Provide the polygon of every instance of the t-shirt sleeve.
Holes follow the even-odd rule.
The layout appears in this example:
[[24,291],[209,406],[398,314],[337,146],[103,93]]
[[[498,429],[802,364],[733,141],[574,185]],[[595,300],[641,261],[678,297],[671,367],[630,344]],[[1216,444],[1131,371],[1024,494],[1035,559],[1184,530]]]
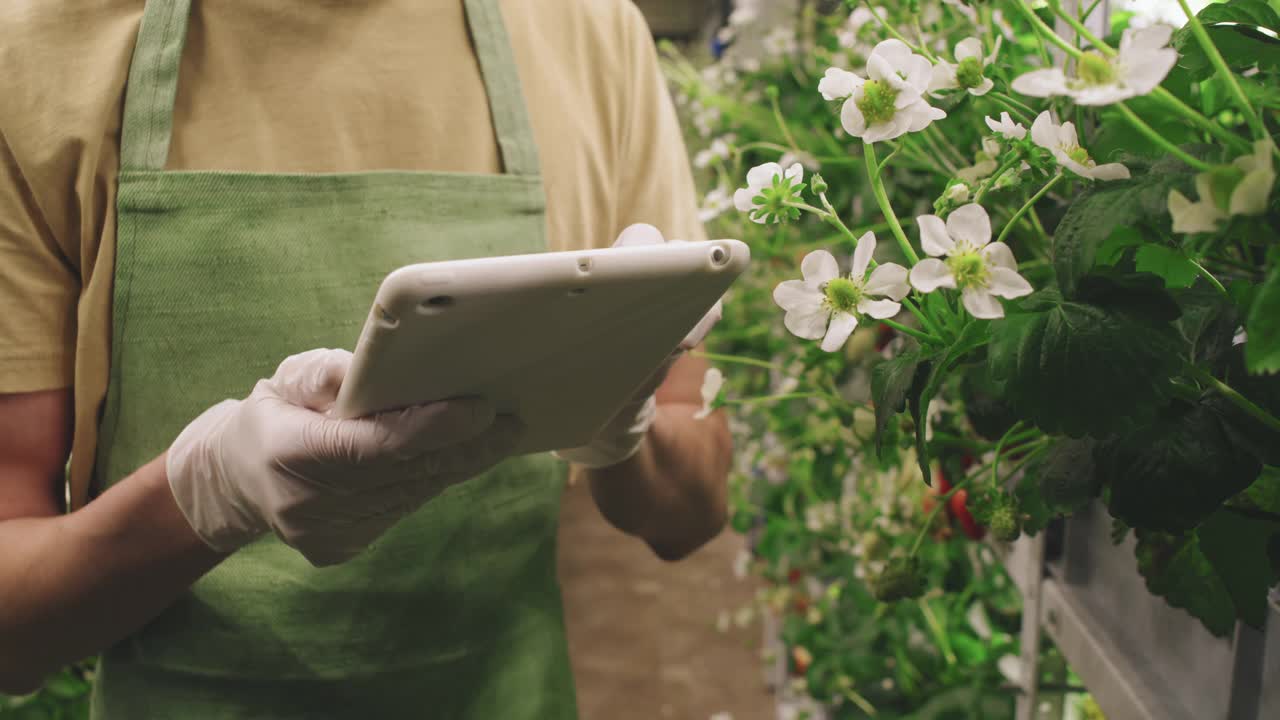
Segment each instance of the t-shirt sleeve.
[[647,223],[658,227],[668,239],[701,240],[707,237],[699,219],[697,194],[680,125],[668,86],[659,65],[656,48],[644,17],[632,2],[624,2],[626,14],[623,42],[629,67],[620,171],[617,226],[619,230],[633,223]]
[[2,128],[0,128],[0,393],[16,393],[70,387],[73,383],[76,310],[79,294],[79,276],[57,242]]

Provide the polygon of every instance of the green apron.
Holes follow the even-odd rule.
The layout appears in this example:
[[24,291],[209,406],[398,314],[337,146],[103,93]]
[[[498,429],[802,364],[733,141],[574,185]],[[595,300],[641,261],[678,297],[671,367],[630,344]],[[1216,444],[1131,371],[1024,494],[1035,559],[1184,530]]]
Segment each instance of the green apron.
[[[466,0],[467,19],[486,86],[505,175],[387,171],[353,174],[283,174],[165,171],[179,68],[191,0],[148,0],[130,71],[121,141],[111,374],[94,480],[103,489],[161,453],[190,420],[221,399],[244,396],[286,356],[313,348],[353,346],[381,278],[396,267],[417,262],[546,250],[545,202],[534,142],[498,0]],[[318,570],[272,536],[243,548],[202,579],[153,622],[107,651],[101,661],[93,701],[93,717],[108,720],[251,718],[421,718],[541,720],[577,717],[555,568],[555,538],[564,469],[548,455],[516,459],[447,492],[404,520],[361,556],[341,566]]]

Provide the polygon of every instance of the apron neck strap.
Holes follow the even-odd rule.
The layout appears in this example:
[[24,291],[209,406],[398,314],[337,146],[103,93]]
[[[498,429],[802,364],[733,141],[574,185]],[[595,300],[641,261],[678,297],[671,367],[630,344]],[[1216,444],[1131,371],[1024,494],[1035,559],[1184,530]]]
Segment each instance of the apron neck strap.
[[[121,170],[163,170],[169,154],[179,71],[191,9],[191,0],[147,0],[128,76],[121,135]],[[539,161],[514,57],[498,0],[464,0],[469,29],[484,81],[494,128],[505,172],[511,175],[539,175]]]

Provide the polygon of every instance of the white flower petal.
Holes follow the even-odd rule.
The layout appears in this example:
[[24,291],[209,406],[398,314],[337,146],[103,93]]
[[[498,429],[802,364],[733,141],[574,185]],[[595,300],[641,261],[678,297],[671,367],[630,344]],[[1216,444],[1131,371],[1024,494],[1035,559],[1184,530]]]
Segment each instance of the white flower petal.
[[861,282],[866,275],[867,269],[873,256],[877,243],[873,232],[867,232],[858,240],[852,262],[851,277],[856,281]]
[[1230,214],[1256,215],[1264,213],[1267,209],[1268,201],[1276,177],[1274,171],[1268,167],[1248,173],[1237,185],[1230,195],[1229,206]]
[[[866,61],[866,71],[869,78],[881,82],[887,82],[891,84],[899,84],[903,81],[897,74],[895,68],[896,64],[883,54],[879,53],[879,44]],[[897,42],[890,40],[884,42]]]
[[990,276],[990,281],[987,289],[990,294],[1000,297],[1011,299],[1026,296],[1033,292],[1033,288],[1030,283],[1013,269],[998,266],[989,268]]
[[982,206],[975,203],[971,203],[958,208],[949,215],[946,221],[946,229],[951,238],[958,243],[966,243],[973,248],[980,248],[990,242],[992,233],[990,220],[987,212]]
[[891,318],[898,314],[901,310],[901,304],[897,302],[889,300],[877,300],[865,298],[858,303],[857,308],[858,312],[864,315],[877,319],[882,319]]
[[933,67],[929,84],[927,89],[931,91],[950,89],[955,88],[959,86],[957,75],[957,66],[940,60],[939,63]]
[[1004,317],[1003,308],[997,299],[986,290],[974,287],[968,287],[962,293],[962,302],[966,310],[974,317],[980,319],[995,319]]
[[1016,261],[1010,247],[1006,244],[1002,242],[994,242],[987,245],[980,250],[981,254],[988,264],[995,267],[1001,267],[1016,270],[1017,266]]
[[1145,95],[1155,89],[1167,76],[1177,62],[1178,56],[1177,51],[1167,48],[1143,56],[1139,62],[1130,63],[1126,61],[1123,67],[1123,79],[1126,86],[1136,95]]
[[1113,180],[1122,180],[1131,178],[1130,172],[1127,167],[1119,163],[1110,163],[1108,164],[1098,165],[1091,169],[1090,174],[1094,179],[1106,181]]
[[1119,48],[1119,52],[1123,57],[1133,53],[1144,54],[1158,50],[1167,46],[1172,39],[1173,27],[1160,23],[1141,28],[1127,28],[1123,34]]
[[770,162],[751,168],[748,172],[747,176],[748,186],[756,190],[767,187],[771,185],[774,177],[783,174],[783,169],[778,163]]
[[905,65],[898,70],[905,75],[904,82],[918,93],[925,91],[928,87],[931,78],[933,66],[927,59],[920,55],[914,53]]
[[1189,233],[1212,232],[1216,231],[1218,223],[1224,217],[1210,200],[1193,203],[1178,191],[1174,190],[1170,194],[1168,201],[1168,208],[1173,220],[1173,231],[1179,233]]
[[814,285],[824,283],[836,278],[839,274],[838,264],[833,255],[825,250],[815,250],[804,257],[801,264],[802,275],[805,281]]
[[784,177],[794,185],[803,181],[804,173],[804,168],[799,162],[795,162],[786,169]]
[[926,293],[931,292],[941,287],[950,288],[956,288],[955,278],[945,263],[935,258],[925,258],[911,268],[909,275],[910,284],[916,289]]
[[736,191],[733,197],[734,207],[741,212],[748,212],[755,209],[754,198],[759,194],[757,190],[743,188]]
[[867,125],[864,116],[857,106],[856,95],[846,100],[842,108],[841,115],[841,123],[844,130],[850,135],[854,137],[862,137],[867,130]]
[[872,55],[877,56],[888,62],[891,67],[906,65],[914,54],[912,50],[902,41],[895,39],[887,39],[878,43],[872,50]]
[[1014,79],[1012,86],[1013,90],[1021,94],[1036,97],[1046,97],[1069,94],[1066,77],[1062,70],[1057,68],[1047,68],[1028,72]]
[[1049,111],[1043,111],[1035,119],[1030,130],[1032,140],[1036,145],[1054,151],[1058,146],[1058,126],[1054,122]]
[[994,82],[989,78],[984,78],[982,82],[977,87],[971,88],[967,91],[974,96],[982,96],[991,91],[994,87]]
[[942,219],[934,215],[923,215],[917,217],[917,223],[919,227],[922,247],[929,256],[944,256],[955,250],[955,244],[947,231],[946,225]]
[[838,313],[832,317],[830,325],[821,345],[821,349],[827,352],[834,352],[838,350],[845,344],[857,325],[857,319],[854,315],[847,313]]
[[874,296],[884,296],[898,302],[909,293],[908,272],[906,268],[894,263],[886,263],[876,267],[868,278],[864,286],[865,293]]
[[823,337],[827,329],[829,313],[819,305],[805,311],[795,310],[786,313],[784,320],[784,325],[792,334],[804,339],[815,340]]
[[800,280],[789,280],[781,283],[775,288],[772,296],[776,304],[788,311],[810,307],[821,304],[824,297],[822,292],[816,285]]
[[982,45],[980,40],[975,37],[967,37],[959,42],[955,47],[955,56],[958,61],[962,61],[968,58],[982,58]]
[[844,99],[853,94],[862,81],[856,74],[839,68],[832,67],[827,69],[822,80],[820,80],[818,88],[824,99],[830,101]]

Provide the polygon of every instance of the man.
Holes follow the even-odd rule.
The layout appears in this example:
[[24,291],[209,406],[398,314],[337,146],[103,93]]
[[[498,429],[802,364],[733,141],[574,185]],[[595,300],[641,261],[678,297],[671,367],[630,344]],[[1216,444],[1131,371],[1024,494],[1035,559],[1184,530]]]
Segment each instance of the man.
[[[223,3],[178,0],[16,0],[0,10],[0,483],[0,692],[27,692],[58,665],[103,650],[94,697],[95,718],[330,717],[572,718],[575,714],[553,567],[556,507],[562,484],[550,457],[506,458],[519,426],[475,398],[354,421],[325,416],[350,359],[323,347],[349,346],[381,274],[412,261],[603,245],[632,223],[649,222],[674,237],[700,238],[683,146],[642,18],[625,0],[386,0],[362,3],[269,0]],[[642,391],[590,446],[562,453],[578,462],[605,517],[668,560],[682,557],[716,534],[724,523],[728,441],[722,420],[696,421],[702,365],[686,356],[672,366],[655,395]]]

